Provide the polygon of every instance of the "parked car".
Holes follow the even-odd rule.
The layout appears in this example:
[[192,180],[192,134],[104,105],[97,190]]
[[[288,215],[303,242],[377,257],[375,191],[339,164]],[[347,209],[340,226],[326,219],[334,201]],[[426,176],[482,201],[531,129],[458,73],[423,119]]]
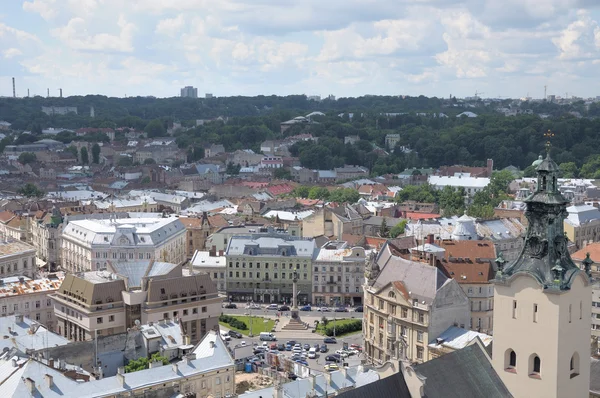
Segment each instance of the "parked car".
[[343,358],[347,358],[349,355],[349,354],[346,350],[340,349],[338,351],[337,349],[335,353],[339,355],[339,356]]
[[344,307],[336,307],[334,311],[337,312],[348,312],[348,310]]
[[308,362],[306,360],[302,359],[299,359],[294,361],[303,365],[308,366]]
[[353,343],[355,344],[351,344],[349,347],[359,352],[362,352],[362,347],[360,345]]
[[337,354],[330,354],[332,355],[327,355],[325,359],[327,360],[325,361],[339,362],[341,360],[341,356]]
[[224,305],[224,308],[229,309],[237,309],[237,305],[233,303],[229,303]]
[[331,363],[324,366],[325,371],[330,372],[339,370],[339,366],[336,364]]
[[286,342],[286,344],[290,344],[293,348],[294,344],[295,346],[297,342],[294,340],[290,340]]
[[272,350],[277,350],[278,345],[277,343],[273,343],[271,344],[270,344],[269,348]]
[[312,309],[313,308],[309,305],[304,305],[306,306],[302,306],[300,309],[300,311],[311,311]]
[[241,348],[242,347],[245,347],[247,345],[246,341],[242,340],[240,343]]
[[337,342],[336,338],[332,337],[325,337],[323,340],[324,343],[329,344],[336,344]]
[[242,334],[234,330],[231,330],[228,332],[229,336],[237,338],[242,338]]
[[286,345],[284,344],[278,344],[277,349],[280,351],[285,351],[286,349]]
[[283,305],[279,307],[279,311],[290,311],[290,307],[286,305]]
[[261,309],[261,306],[258,304],[252,303],[245,306],[247,307],[245,308],[250,309]]
[[287,374],[287,378],[292,381],[297,379],[299,377],[295,374],[290,372]]
[[314,359],[318,356],[317,355],[318,350],[316,348],[312,347],[309,351],[307,356],[308,356],[309,359]]
[[285,350],[287,351],[291,351],[293,346],[291,344],[287,343],[285,346]]
[[310,344],[306,343],[303,345],[303,349],[306,350],[310,350],[311,347]]
[[271,304],[265,307],[268,310],[278,310],[279,306],[276,304]]
[[316,311],[323,312],[328,312],[331,310],[327,307],[321,307]]
[[326,353],[328,350],[328,348],[326,344],[322,344],[320,347],[319,351],[322,353]]
[[354,310],[355,312],[359,312],[362,313],[363,311],[363,306],[357,306]]
[[253,354],[256,355],[264,353],[265,349],[264,348],[259,346],[254,349]]
[[319,350],[320,346],[320,344],[318,343],[316,343],[312,346],[317,350]]

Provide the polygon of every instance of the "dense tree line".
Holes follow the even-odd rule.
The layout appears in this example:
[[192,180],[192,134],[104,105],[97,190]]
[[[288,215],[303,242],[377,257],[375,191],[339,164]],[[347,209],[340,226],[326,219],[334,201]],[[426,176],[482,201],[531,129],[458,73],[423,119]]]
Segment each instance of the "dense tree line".
[[[176,120],[184,127],[174,133],[178,146],[188,151],[187,161],[195,161],[204,157],[204,148],[211,144],[223,144],[228,151],[249,148],[259,152],[261,142],[303,133],[311,133],[318,141],[300,142],[290,148],[292,155],[299,157],[302,165],[312,169],[329,169],[347,164],[365,166],[375,175],[398,172],[411,167],[436,167],[453,164],[484,166],[488,158],[493,158],[496,170],[512,165],[532,174],[534,170],[526,168],[543,152],[543,133],[550,129],[555,132],[553,155],[567,176],[600,177],[600,156],[596,152],[600,142],[600,119],[594,119],[600,112],[599,105],[593,104],[587,108],[581,101],[568,106],[560,106],[549,102],[521,103],[520,108],[550,115],[545,120],[533,114],[506,118],[493,110],[499,106],[509,106],[510,101],[500,104],[486,105],[479,100],[475,108],[468,108],[455,99],[416,97],[371,96],[319,101],[311,101],[301,96],[286,96],[228,97],[205,99],[173,98],[109,98],[101,96],[50,98],[0,99],[0,119],[13,123],[15,129],[30,130],[33,134],[23,134],[0,142],[0,146],[33,142],[40,138],[41,129],[49,127],[77,128],[82,127],[126,127],[145,131],[151,137],[163,136]],[[280,122],[318,110],[326,115],[312,117],[312,124],[298,124],[281,133]],[[80,114],[56,115],[48,116],[41,112],[41,106],[77,106]],[[57,134],[56,139],[66,143],[79,139],[95,142],[105,142],[109,139],[102,133],[81,138],[69,132]],[[386,134],[400,134],[400,143],[394,148],[386,148]],[[454,117],[467,109],[477,112],[478,118]],[[196,119],[211,119],[222,115],[225,119],[196,126]],[[351,135],[360,137],[354,144],[344,144],[344,138]],[[89,118],[89,106],[94,106],[96,118]],[[584,118],[574,117],[569,111],[579,112]],[[125,139],[122,134],[117,134],[117,140]],[[441,111],[449,117],[438,117]]]

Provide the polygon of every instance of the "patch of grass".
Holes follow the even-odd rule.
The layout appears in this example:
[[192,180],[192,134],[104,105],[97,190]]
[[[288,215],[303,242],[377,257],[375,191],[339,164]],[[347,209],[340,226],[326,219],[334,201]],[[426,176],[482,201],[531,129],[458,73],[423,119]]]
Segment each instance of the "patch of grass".
[[[251,328],[253,335],[257,336],[261,332],[270,332],[273,328],[275,323],[274,320],[269,319],[256,316],[253,317],[232,315],[231,317],[243,322],[248,326],[248,329],[244,329],[244,330],[232,327],[226,323],[220,322],[218,323],[229,329],[237,331],[247,336],[250,332]],[[250,326],[252,321],[252,328]]]
[[336,320],[328,320],[326,327],[322,321],[320,321],[315,333],[317,333],[327,337],[326,329],[331,329],[335,323],[336,329],[336,337],[341,337],[349,335],[357,334],[358,333],[362,333],[362,330],[356,330],[348,332],[340,332],[343,330],[348,329],[348,325],[355,323],[358,319],[340,319]]

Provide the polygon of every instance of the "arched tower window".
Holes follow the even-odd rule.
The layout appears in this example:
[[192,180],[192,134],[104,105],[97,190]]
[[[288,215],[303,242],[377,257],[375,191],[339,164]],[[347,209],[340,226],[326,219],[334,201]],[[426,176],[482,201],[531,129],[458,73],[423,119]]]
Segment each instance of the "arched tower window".
[[544,176],[542,178],[542,183],[541,190],[544,191],[547,189],[547,178],[548,177]]
[[529,359],[529,371],[528,373],[530,377],[539,378],[540,378],[541,372],[541,360],[537,354],[532,354]]
[[580,364],[580,360],[579,355],[576,351],[571,358],[570,363],[570,378],[573,378],[579,375],[580,370],[579,366]]
[[505,353],[505,370],[508,371],[516,373],[517,357],[517,356],[514,350],[510,349],[507,349]]

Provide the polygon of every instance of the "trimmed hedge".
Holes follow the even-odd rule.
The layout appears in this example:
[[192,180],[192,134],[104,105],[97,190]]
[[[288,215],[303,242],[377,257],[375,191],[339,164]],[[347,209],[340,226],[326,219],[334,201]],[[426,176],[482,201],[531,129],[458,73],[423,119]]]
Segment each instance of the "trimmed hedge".
[[219,316],[219,321],[227,324],[234,328],[236,328],[242,330],[248,330],[248,327],[246,323],[228,315],[223,314]]
[[[349,321],[342,324],[337,324],[335,327],[336,335],[341,335],[346,333],[350,333],[356,331],[362,330],[362,320],[358,319],[353,320]],[[324,329],[325,334],[328,336],[333,336],[334,328],[334,323],[330,321]]]

